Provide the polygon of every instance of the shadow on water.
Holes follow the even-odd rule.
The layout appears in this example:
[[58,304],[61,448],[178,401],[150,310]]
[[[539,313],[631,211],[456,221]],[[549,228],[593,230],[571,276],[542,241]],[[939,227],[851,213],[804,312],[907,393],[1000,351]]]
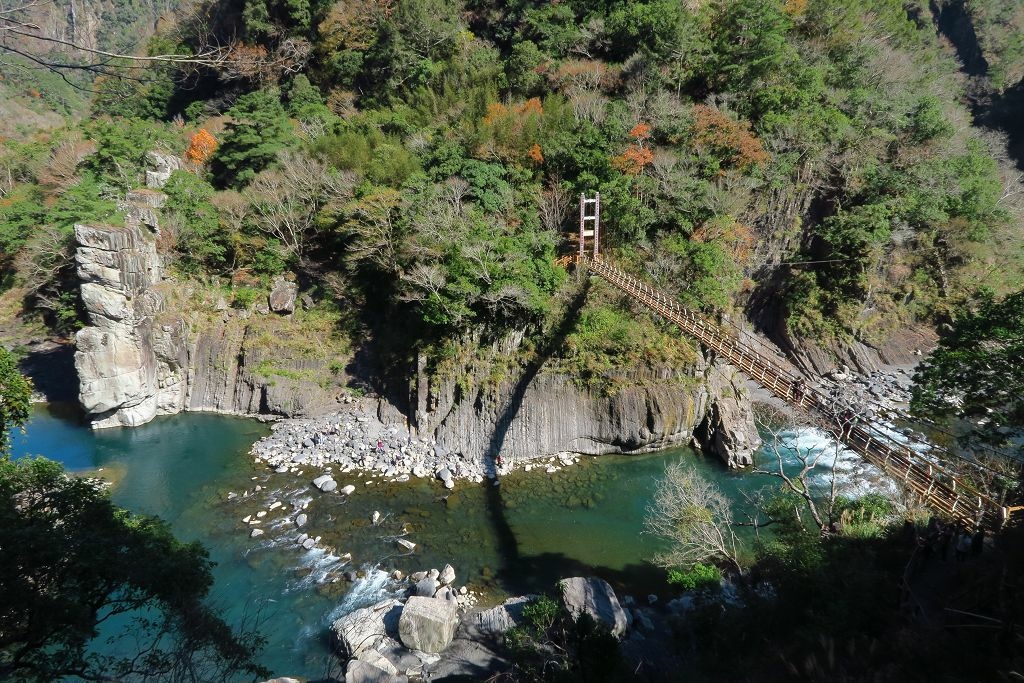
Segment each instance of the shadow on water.
[[[590,281],[587,277],[579,290],[573,297],[560,319],[542,345],[538,348],[536,357],[527,365],[515,386],[505,407],[496,419],[494,431],[489,442],[487,468],[497,475],[497,460],[505,444],[512,423],[520,411],[526,391],[548,359],[561,347],[576,321],[586,299],[590,286]],[[505,515],[500,485],[487,486],[486,504],[500,551],[505,563],[505,575],[514,575],[521,559],[517,540]]]

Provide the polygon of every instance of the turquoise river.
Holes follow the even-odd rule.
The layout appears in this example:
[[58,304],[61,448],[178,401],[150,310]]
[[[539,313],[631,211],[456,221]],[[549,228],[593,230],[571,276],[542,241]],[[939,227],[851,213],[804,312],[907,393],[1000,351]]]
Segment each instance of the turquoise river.
[[[89,430],[76,412],[38,405],[25,432],[14,435],[14,456],[41,455],[61,461],[70,471],[97,471],[115,482],[112,495],[117,503],[135,512],[158,515],[168,521],[180,539],[202,541],[216,563],[211,601],[233,622],[258,620],[269,641],[261,661],[277,674],[316,678],[339,672],[328,641],[328,624],[342,614],[378,600],[397,588],[387,577],[395,568],[407,573],[451,563],[457,570],[457,582],[494,599],[510,593],[551,590],[558,577],[585,574],[605,577],[621,593],[668,595],[662,572],[645,560],[658,550],[658,539],[642,533],[645,510],[666,464],[681,459],[692,461],[738,503],[746,493],[774,483],[763,475],[735,473],[684,448],[649,455],[584,458],[579,465],[548,475],[542,468],[506,476],[500,486],[461,484],[451,494],[436,482],[420,480],[399,484],[352,474],[338,476],[339,485],[354,484],[357,491],[350,497],[319,493],[309,485],[310,476],[275,475],[254,464],[247,451],[269,428],[254,420],[209,414],[188,414],[161,418],[135,429]],[[284,503],[277,513],[308,502],[309,522],[303,531],[322,537],[321,548],[306,552],[294,543],[297,532],[284,514],[267,514],[265,536],[252,539],[242,517],[268,507],[276,499]],[[400,536],[418,543],[414,554],[405,554],[395,541]],[[369,522],[374,510],[384,518],[377,526]],[[343,576],[354,571],[360,574],[353,583]]]

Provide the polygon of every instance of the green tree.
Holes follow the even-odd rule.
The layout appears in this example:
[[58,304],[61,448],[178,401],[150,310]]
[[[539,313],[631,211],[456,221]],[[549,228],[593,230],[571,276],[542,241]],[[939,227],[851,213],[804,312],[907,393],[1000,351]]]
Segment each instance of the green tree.
[[277,91],[271,88],[244,94],[227,112],[232,119],[210,167],[219,187],[244,187],[262,170],[268,166],[276,159],[278,152],[294,139],[290,125]]
[[1006,430],[1018,429],[1024,426],[1024,349],[1024,290],[998,300],[990,295],[985,296],[977,310],[966,314],[954,322],[952,331],[940,340],[939,346],[920,366],[915,376],[911,407],[916,414],[935,419],[958,417],[970,419],[977,427],[975,435],[994,440],[1003,440]]
[[[71,676],[92,680],[173,679],[183,675],[195,680],[223,680],[269,674],[252,660],[262,639],[252,633],[236,633],[203,601],[212,585],[211,562],[200,543],[179,543],[160,519],[135,515],[114,505],[100,480],[68,476],[59,463],[41,459],[0,460],[0,544],[4,557],[0,570],[0,679],[47,682]],[[118,644],[127,655],[105,655],[90,650],[89,645],[105,624],[124,623]]]
[[[10,434],[12,430],[22,428],[28,419],[32,389],[31,383],[18,370],[16,360],[10,352],[0,347],[0,459],[6,458],[10,447]],[[0,548],[7,548],[1,544]]]
[[218,213],[211,201],[214,195],[214,189],[209,183],[186,171],[174,171],[164,188],[168,198],[163,209],[177,224],[177,242],[175,246],[180,256],[180,262],[185,270],[195,272],[204,268],[216,272],[224,268],[228,255],[231,236],[221,229]]

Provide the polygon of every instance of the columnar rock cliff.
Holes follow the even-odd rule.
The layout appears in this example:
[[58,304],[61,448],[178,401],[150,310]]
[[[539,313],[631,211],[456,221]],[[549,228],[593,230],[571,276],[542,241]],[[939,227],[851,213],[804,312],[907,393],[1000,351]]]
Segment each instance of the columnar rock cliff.
[[76,254],[77,271],[81,281],[81,298],[88,312],[90,325],[77,332],[75,362],[80,382],[80,401],[85,410],[93,415],[93,427],[133,426],[149,422],[155,415],[178,412],[184,404],[185,331],[183,324],[156,324],[155,319],[163,308],[163,299],[154,286],[160,279],[160,262],[152,236],[144,225],[136,223],[127,227],[75,225],[75,235],[79,245]]
[[175,282],[163,281],[153,228],[142,221],[134,208],[129,211],[128,227],[76,225],[76,259],[82,298],[91,324],[77,333],[75,361],[80,383],[79,398],[95,428],[141,425],[158,415],[190,410],[252,415],[298,416],[322,413],[337,405],[342,379],[328,369],[329,358],[297,357],[281,345],[286,335],[275,327],[285,323],[279,316],[223,308],[213,325],[206,319],[199,325],[197,316],[180,301],[181,290]]
[[[496,457],[512,460],[525,460],[561,452],[592,454],[647,452],[692,443],[719,456],[731,467],[749,465],[760,442],[749,404],[733,384],[719,379],[729,366],[707,366],[701,361],[694,367],[683,370],[671,369],[621,370],[614,379],[617,390],[608,394],[598,388],[581,386],[571,375],[535,367],[493,385],[480,376],[466,375],[466,367],[429,379],[421,375],[417,384],[417,425],[421,433],[435,438],[442,449],[473,460]],[[513,335],[496,344],[492,350],[499,356],[511,356],[522,336]]]

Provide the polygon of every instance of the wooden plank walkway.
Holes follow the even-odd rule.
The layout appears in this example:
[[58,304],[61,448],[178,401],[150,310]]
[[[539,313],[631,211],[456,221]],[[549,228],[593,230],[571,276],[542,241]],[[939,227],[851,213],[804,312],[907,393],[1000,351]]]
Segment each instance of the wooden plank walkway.
[[972,528],[978,523],[993,529],[1001,527],[1013,510],[984,495],[899,441],[873,422],[836,407],[832,399],[814,388],[806,386],[802,379],[776,364],[699,314],[682,307],[670,296],[613,266],[602,258],[582,253],[576,257],[577,264],[587,268],[639,303],[671,322],[719,356],[738,368],[777,397],[796,407],[814,411],[824,418],[834,436],[852,450],[918,495],[931,508]]

